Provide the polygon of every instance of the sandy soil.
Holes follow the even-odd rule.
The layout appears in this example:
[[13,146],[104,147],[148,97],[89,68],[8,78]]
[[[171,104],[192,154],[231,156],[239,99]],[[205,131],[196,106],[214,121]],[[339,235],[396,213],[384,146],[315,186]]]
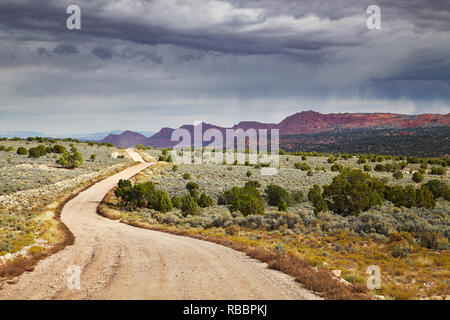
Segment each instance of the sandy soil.
[[[268,269],[266,264],[250,258],[244,254],[216,244],[195,239],[148,230],[136,228],[104,218],[96,214],[96,208],[106,193],[114,187],[120,179],[127,179],[148,167],[151,163],[141,163],[98,183],[80,194],[64,207],[61,218],[75,236],[75,244],[52,256],[39,262],[34,271],[23,274],[12,284],[5,284],[0,292],[0,299],[317,299],[319,298],[303,288],[289,276],[280,272]],[[81,289],[68,289],[67,281],[74,278],[74,274],[67,271],[70,266],[77,266],[81,272]],[[127,150],[134,161],[142,162],[142,158],[134,151]]]

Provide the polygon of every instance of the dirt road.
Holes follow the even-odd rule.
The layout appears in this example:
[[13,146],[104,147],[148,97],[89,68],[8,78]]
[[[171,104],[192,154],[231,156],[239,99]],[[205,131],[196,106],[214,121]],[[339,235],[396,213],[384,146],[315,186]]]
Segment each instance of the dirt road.
[[[75,244],[52,256],[39,262],[34,271],[23,274],[15,284],[5,284],[0,292],[0,299],[318,299],[314,295],[304,289],[289,276],[277,271],[268,269],[266,265],[248,257],[244,254],[216,244],[185,237],[136,228],[104,218],[96,214],[96,208],[106,193],[116,185],[119,180],[129,178],[150,165],[149,163],[141,163],[98,183],[80,194],[64,207],[61,218],[75,236]],[[68,289],[67,280],[76,278],[77,267],[81,270],[80,289]],[[141,161],[140,156],[131,150],[132,158],[137,161]],[[72,266],[71,271],[66,270]]]

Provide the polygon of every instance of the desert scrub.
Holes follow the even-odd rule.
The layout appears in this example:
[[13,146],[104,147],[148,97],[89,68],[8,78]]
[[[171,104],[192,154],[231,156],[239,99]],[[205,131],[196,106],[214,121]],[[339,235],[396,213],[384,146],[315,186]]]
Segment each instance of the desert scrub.
[[[372,265],[380,265],[383,274],[382,289],[372,293],[384,295],[389,299],[421,298],[448,294],[448,285],[445,281],[449,275],[449,250],[445,248],[450,236],[449,202],[445,198],[449,181],[446,176],[436,179],[426,173],[424,183],[436,199],[436,206],[431,208],[396,205],[390,201],[384,200],[358,215],[339,215],[325,209],[320,212],[314,210],[313,203],[304,199],[316,183],[316,195],[322,194],[322,186],[331,184],[339,172],[330,171],[335,162],[346,167],[363,168],[364,164],[357,164],[358,157],[345,160],[338,156],[333,163],[329,164],[326,157],[307,157],[307,163],[312,168],[325,167],[326,171],[320,170],[311,179],[305,171],[294,169],[295,163],[304,161],[298,156],[281,157],[281,167],[277,176],[262,176],[259,170],[253,169],[251,179],[259,181],[256,187],[263,199],[264,213],[244,215],[240,210],[229,210],[224,193],[236,187],[242,189],[250,179],[245,175],[249,168],[244,166],[179,164],[179,172],[173,172],[171,165],[151,174],[143,173],[135,179],[154,180],[155,186],[166,191],[172,198],[185,196],[187,181],[183,179],[183,172],[190,172],[195,179],[191,181],[203,192],[210,196],[217,205],[199,209],[197,215],[184,215],[178,207],[164,216],[145,208],[146,214],[139,214],[140,221],[144,221],[147,226],[161,228],[168,226],[173,229],[207,235],[220,234],[231,239],[262,246],[271,250],[278,243],[282,243],[288,253],[294,253],[313,262],[317,267],[343,270],[342,275],[356,284],[366,280],[366,267]],[[379,179],[387,186],[399,186],[404,191],[409,184],[416,191],[421,187],[413,184],[411,178],[419,164],[403,164],[392,164],[392,171],[398,166],[403,171],[404,177],[398,180],[392,179],[392,172],[371,172],[370,175]],[[283,212],[278,211],[278,206],[269,206],[266,188],[272,185],[281,186],[292,198],[298,191],[297,200]],[[388,159],[382,159],[384,166]],[[232,233],[239,228],[239,232]]]
[[7,146],[15,149],[26,148],[39,148],[39,145],[44,145],[47,155],[35,158],[15,153],[11,153],[7,155],[0,153],[0,254],[19,252],[24,247],[33,244],[37,236],[47,238],[51,244],[58,241],[58,232],[55,228],[53,216],[43,219],[43,215],[48,211],[46,207],[64,198],[67,194],[101,176],[109,175],[130,163],[127,159],[117,160],[110,155],[118,149],[104,146],[90,145],[86,143],[73,143],[83,155],[92,154],[93,149],[98,156],[95,163],[90,162],[73,171],[59,168],[55,164],[55,156],[66,149],[70,149],[68,142],[46,143],[39,143],[35,141],[6,141]]
[[49,143],[44,145],[33,141],[27,145],[25,141],[6,141],[5,144],[16,149],[23,148],[33,148],[38,149],[40,145],[45,146],[45,153],[49,147],[52,152],[38,158],[31,158],[15,153],[0,153],[0,195],[13,193],[19,191],[33,189],[74,178],[78,176],[95,172],[117,165],[124,165],[129,162],[127,159],[118,159],[111,156],[117,149],[110,147],[93,145],[92,147],[87,143],[75,143],[74,145],[83,158],[89,158],[92,153],[98,154],[95,162],[85,162],[81,168],[73,171],[66,170],[58,167],[54,155],[60,156],[59,152],[72,149],[67,142],[59,142],[56,144]]

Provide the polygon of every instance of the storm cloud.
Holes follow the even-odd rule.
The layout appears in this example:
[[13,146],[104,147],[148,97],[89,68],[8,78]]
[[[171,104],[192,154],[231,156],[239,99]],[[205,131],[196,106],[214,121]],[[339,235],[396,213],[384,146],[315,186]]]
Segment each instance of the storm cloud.
[[[450,112],[450,2],[429,0],[382,0],[375,3],[356,0],[325,1],[263,0],[175,0],[155,1],[121,0],[75,1],[81,7],[82,29],[69,31],[66,27],[66,9],[74,1],[46,0],[2,0],[0,4],[0,96],[0,126],[6,130],[22,129],[61,132],[101,131],[117,129],[156,130],[163,126],[175,126],[197,120],[209,121],[222,125],[231,125],[240,120],[279,121],[285,116],[301,110],[312,109],[322,112],[398,112],[405,113]],[[381,30],[368,30],[366,9],[372,3],[381,7]]]

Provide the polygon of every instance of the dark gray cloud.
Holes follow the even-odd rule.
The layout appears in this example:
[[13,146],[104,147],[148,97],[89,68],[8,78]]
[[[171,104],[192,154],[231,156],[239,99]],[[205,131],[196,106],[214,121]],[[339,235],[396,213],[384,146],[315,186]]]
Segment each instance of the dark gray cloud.
[[54,48],[52,52],[57,54],[64,55],[73,55],[79,53],[78,49],[73,45],[67,44],[59,44]]
[[47,48],[39,47],[36,51],[39,55],[44,56],[50,57],[51,55],[50,51]]
[[99,47],[92,49],[92,54],[93,54],[97,57],[103,60],[113,59],[112,58],[112,51],[106,48]]
[[[203,116],[202,120],[215,119],[218,112],[228,114],[218,119],[228,125],[240,119],[274,121],[305,107],[324,112],[355,111],[397,111],[407,113],[450,112],[450,2],[433,0],[378,0],[382,15],[382,30],[369,31],[366,26],[366,9],[373,1],[347,0],[212,0],[206,1],[170,0],[161,1],[127,0],[77,1],[82,13],[82,31],[69,31],[66,27],[66,8],[74,2],[67,0],[1,0],[0,5],[0,93],[2,97],[0,104],[0,125],[14,125],[15,110],[42,118],[59,116],[69,121],[89,123],[96,110],[109,110],[109,118],[100,129],[157,129],[162,125],[174,125]],[[114,121],[115,117],[126,120],[125,111],[134,113],[135,122]]]

